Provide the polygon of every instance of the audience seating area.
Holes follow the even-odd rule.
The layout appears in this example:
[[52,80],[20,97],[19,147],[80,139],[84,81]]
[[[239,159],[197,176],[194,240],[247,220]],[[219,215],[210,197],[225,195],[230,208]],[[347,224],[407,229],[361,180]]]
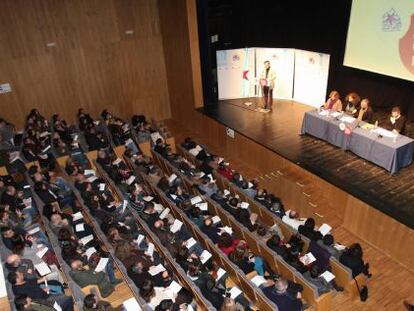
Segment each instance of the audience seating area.
[[353,299],[359,299],[359,288],[363,288],[370,275],[358,245],[346,246],[335,244],[329,227],[312,218],[299,218],[297,211],[306,216],[307,211],[298,201],[298,208],[285,211],[283,201],[266,191],[258,180],[247,180],[219,155],[210,154],[206,146],[201,146],[189,138],[179,145],[165,126],[155,121],[148,122],[144,116],[134,116],[129,120],[122,120],[105,109],[97,120],[80,108],[76,125],[69,125],[56,114],[49,122],[34,109],[29,113],[20,145],[8,150],[6,165],[0,168],[1,259],[0,280],[0,310],[27,310],[33,304],[58,310],[92,310],[99,303],[120,310],[298,310],[309,308],[315,310],[331,310],[334,295],[348,295]]

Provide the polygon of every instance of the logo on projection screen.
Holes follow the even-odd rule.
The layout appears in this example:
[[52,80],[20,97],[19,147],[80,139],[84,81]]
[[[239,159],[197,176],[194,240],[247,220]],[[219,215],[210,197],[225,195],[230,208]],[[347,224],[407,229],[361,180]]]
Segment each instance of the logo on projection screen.
[[414,75],[414,13],[411,17],[411,23],[405,35],[400,39],[399,44],[399,51],[401,60],[404,65],[409,72]]

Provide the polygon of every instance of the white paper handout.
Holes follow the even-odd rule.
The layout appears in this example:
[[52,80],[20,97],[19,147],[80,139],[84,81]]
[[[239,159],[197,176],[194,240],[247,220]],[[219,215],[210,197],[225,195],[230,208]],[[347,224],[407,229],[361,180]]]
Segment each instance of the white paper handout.
[[221,220],[219,216],[213,216],[212,219],[213,224],[216,224],[220,222]]
[[170,285],[168,287],[174,294],[178,294],[178,293],[182,288],[182,286],[175,281],[172,281]]
[[116,160],[111,163],[116,166],[122,162],[123,161],[119,158],[116,159]]
[[153,243],[148,243],[148,245],[147,252],[148,256],[152,257],[154,252],[155,247]]
[[80,243],[84,245],[85,245],[94,239],[93,235],[91,234],[89,235],[84,237],[80,239],[79,240]]
[[263,276],[262,276],[258,275],[254,277],[251,279],[251,283],[252,282],[258,287],[267,281],[266,280]]
[[202,264],[205,264],[212,256],[212,255],[209,251],[205,250],[200,254],[200,260]]
[[105,189],[105,185],[106,187],[105,183],[100,183],[99,185],[99,189],[100,191],[104,191]]
[[51,273],[51,269],[49,267],[46,263],[42,261],[41,263],[34,265],[35,268],[41,277],[42,277],[50,273]]
[[88,169],[84,170],[84,175],[87,175],[85,176],[90,175],[95,175],[96,174],[95,170],[91,169]]
[[235,287],[232,287],[230,291],[229,290],[230,296],[233,300],[234,299],[238,297],[242,292],[238,287],[234,286]]
[[176,219],[175,219],[173,224],[171,225],[170,230],[173,234],[174,233],[178,232],[181,228],[183,224],[180,220]]
[[33,235],[38,232],[40,231],[40,227],[38,226],[35,227],[27,232],[29,235]]
[[100,272],[104,270],[109,260],[109,258],[100,258],[100,259],[95,269],[95,272]]
[[126,181],[127,184],[130,185],[135,181],[136,177],[133,175],[129,177]]
[[177,175],[173,173],[171,176],[169,176],[168,180],[170,184],[177,178]]
[[145,202],[151,202],[154,198],[155,197],[149,196],[144,196],[143,199]]
[[336,276],[329,271],[326,271],[320,275],[322,277],[328,282],[332,281],[335,277]]
[[216,281],[219,281],[226,273],[226,271],[224,269],[220,268],[219,268],[217,272],[217,277]]
[[249,207],[249,203],[245,202],[241,202],[240,208],[241,207],[243,209],[248,209]]
[[208,203],[206,202],[201,202],[203,203],[199,203],[195,205],[198,208],[202,211],[208,211]]
[[37,252],[36,253],[37,257],[41,258],[45,255],[48,250],[48,247],[44,247]]
[[169,214],[170,210],[169,208],[165,208],[161,214],[160,213],[159,218],[162,220],[163,219]]
[[85,230],[84,225],[84,223],[79,223],[81,224],[77,224],[75,227],[75,231],[77,232],[81,232]]
[[189,249],[197,243],[197,241],[192,237],[185,242],[185,246]]
[[83,219],[83,216],[81,212],[80,211],[72,215],[72,221],[74,222],[78,220]]
[[152,276],[154,276],[164,271],[166,271],[165,267],[161,264],[156,265],[158,266],[151,266],[148,271],[148,273]]
[[230,195],[230,191],[226,189],[224,189],[224,195],[226,196]]
[[98,179],[98,177],[94,176],[90,176],[92,177],[87,178],[87,180],[89,183],[93,183],[94,181]]
[[345,250],[346,248],[346,246],[344,245],[342,245],[338,243],[336,243],[335,245],[334,243],[334,248],[340,251]]
[[329,225],[325,223],[323,224],[319,227],[318,231],[324,236],[329,233],[332,229],[333,228]]
[[196,197],[191,198],[191,200],[190,200],[192,205],[194,205],[203,201],[201,197],[200,196],[196,196]]
[[131,298],[123,302],[123,307],[125,311],[141,311],[142,309],[137,301],[134,297]]
[[55,301],[53,305],[53,308],[57,311],[62,311],[62,309],[60,305]]
[[351,116],[344,116],[340,118],[340,121],[348,123],[353,123],[355,120],[356,119]]
[[158,139],[162,139],[160,140],[164,141],[163,137],[161,136],[159,132],[153,132],[155,133],[151,133],[150,135],[153,142],[155,144]]
[[308,265],[317,260],[316,259],[314,256],[311,252],[310,252],[306,254],[300,258],[300,260],[304,265]]
[[94,248],[96,247],[89,247],[85,252],[85,256],[86,254],[88,261],[90,257],[93,253],[97,252],[98,251]]
[[135,241],[135,243],[139,246],[142,242],[144,239],[144,235],[141,234],[140,233]]

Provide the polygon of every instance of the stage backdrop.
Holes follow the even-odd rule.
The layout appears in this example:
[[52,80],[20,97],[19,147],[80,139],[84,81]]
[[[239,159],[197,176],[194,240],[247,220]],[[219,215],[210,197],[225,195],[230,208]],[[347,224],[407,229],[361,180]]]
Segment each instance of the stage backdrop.
[[317,107],[321,105],[325,101],[329,64],[329,55],[318,53],[285,48],[247,48],[243,49],[223,50],[217,52],[217,69],[219,96],[220,100],[225,99],[244,98],[248,97],[261,96],[261,89],[258,83],[261,73],[264,69],[264,61],[269,60],[276,75],[275,91],[273,93],[273,98],[292,99]]
[[[273,70],[276,73],[275,88],[273,95],[276,98],[291,99],[293,90],[294,63],[295,59],[295,49],[271,48],[255,48],[256,60],[256,82],[259,77],[264,69],[264,62],[269,61]],[[261,95],[261,89],[262,88],[258,87],[258,95]]]
[[251,97],[255,94],[254,76],[255,68],[255,55],[254,57],[255,49],[246,48],[242,49],[237,49],[217,51],[217,71],[218,77],[219,99],[227,99]]
[[330,56],[326,54],[319,53],[301,50],[295,50],[295,57],[294,90],[293,99],[312,106],[317,107],[321,106],[325,101],[328,77]]

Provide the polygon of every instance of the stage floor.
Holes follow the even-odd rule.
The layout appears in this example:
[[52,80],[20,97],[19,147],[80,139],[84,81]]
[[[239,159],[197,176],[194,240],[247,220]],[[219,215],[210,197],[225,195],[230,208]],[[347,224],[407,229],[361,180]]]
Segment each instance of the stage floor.
[[[414,229],[414,164],[402,169],[392,177],[389,172],[380,167],[357,156],[350,152],[342,150],[328,143],[308,135],[299,135],[303,116],[305,112],[315,108],[290,100],[274,100],[273,109],[270,113],[262,113],[257,111],[257,98],[239,99],[221,101],[216,104],[208,105],[198,110],[204,114],[233,129],[237,132],[248,137],[307,170],[331,183],[408,226]],[[252,102],[251,106],[246,106],[244,102]]]

